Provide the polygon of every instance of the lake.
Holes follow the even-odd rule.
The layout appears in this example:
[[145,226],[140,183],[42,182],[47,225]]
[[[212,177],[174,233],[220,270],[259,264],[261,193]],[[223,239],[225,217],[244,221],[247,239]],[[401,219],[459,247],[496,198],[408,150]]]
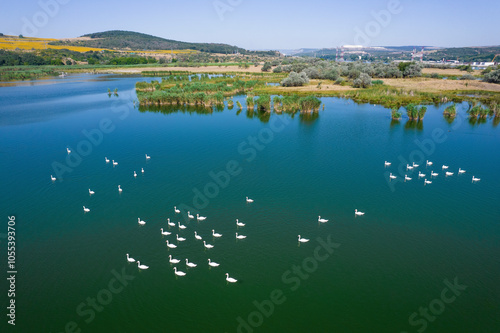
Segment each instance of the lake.
[[[235,109],[210,110],[185,107],[149,108],[137,107],[134,86],[137,81],[156,79],[127,76],[78,74],[62,78],[1,84],[0,99],[1,178],[4,191],[0,205],[2,217],[0,240],[5,250],[8,216],[16,216],[16,329],[25,332],[314,332],[500,332],[500,190],[500,131],[493,119],[469,122],[461,105],[452,123],[441,116],[446,105],[429,107],[423,123],[392,122],[387,108],[336,98],[322,98],[325,108],[315,115],[262,114]],[[126,253],[150,268],[144,271],[126,260]],[[208,217],[204,222],[186,218],[186,211]],[[6,309],[8,284],[3,278],[2,304]],[[214,248],[208,249],[193,236],[195,231]],[[186,229],[168,226],[167,219],[185,225]],[[7,272],[7,256],[2,254],[1,267]],[[198,267],[186,268],[186,257]],[[420,166],[407,171],[405,165],[414,163]],[[228,284],[225,273],[239,282]],[[298,235],[311,240],[299,245]],[[208,258],[221,266],[208,267]],[[187,275],[175,276],[173,267]],[[330,221],[319,224],[318,215]],[[170,264],[169,255],[181,262]],[[235,96],[243,105],[246,96]],[[236,240],[235,232],[248,237]],[[187,240],[178,243],[176,233]],[[166,240],[178,247],[168,249]],[[355,208],[366,215],[356,217]],[[223,237],[213,238],[212,229]],[[246,226],[236,227],[236,218]],[[108,88],[119,92],[108,96]],[[161,235],[160,227],[172,235]],[[119,164],[105,163],[105,157]],[[431,179],[431,170],[439,174]],[[390,172],[398,178],[390,181]],[[424,178],[433,182],[424,186]],[[147,222],[139,226],[138,218]],[[183,211],[175,214],[174,206]]]

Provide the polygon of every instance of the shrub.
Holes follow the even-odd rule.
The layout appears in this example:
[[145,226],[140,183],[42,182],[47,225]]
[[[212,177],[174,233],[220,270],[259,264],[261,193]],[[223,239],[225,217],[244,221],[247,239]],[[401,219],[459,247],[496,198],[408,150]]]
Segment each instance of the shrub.
[[291,72],[289,76],[283,80],[282,79],[281,85],[286,87],[301,86],[306,85],[309,81],[309,80],[307,76],[304,72],[299,73],[301,74],[295,72]]
[[262,68],[261,67],[261,71],[268,72],[270,69],[271,71],[272,66],[270,62],[265,62]]
[[279,73],[283,72],[283,70],[280,64],[279,66],[278,66],[273,69],[273,73]]
[[473,75],[469,74],[467,74],[463,75],[461,78],[460,76],[460,80],[475,80],[475,77]]
[[365,73],[361,73],[360,76],[353,81],[353,86],[359,88],[366,88],[370,86],[372,82],[371,77],[367,74]]
[[500,69],[499,69],[492,71],[484,75],[484,80],[485,82],[496,83],[500,83]]
[[385,83],[381,80],[374,80],[370,83],[373,85],[382,85]]

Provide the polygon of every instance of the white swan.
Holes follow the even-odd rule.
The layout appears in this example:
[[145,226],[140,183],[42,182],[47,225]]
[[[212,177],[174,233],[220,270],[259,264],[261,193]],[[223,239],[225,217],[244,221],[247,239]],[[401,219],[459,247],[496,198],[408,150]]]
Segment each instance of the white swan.
[[204,247],[208,249],[210,249],[214,247],[213,245],[209,244],[208,244],[204,241],[203,240]]
[[172,227],[175,227],[175,223],[174,222],[170,222],[170,220],[168,217],[167,221],[168,225]]
[[149,160],[151,157],[146,154],[145,153],[146,160]]
[[138,224],[143,225],[144,225],[146,224],[147,223],[139,218],[138,219]]
[[323,223],[329,222],[328,221],[328,219],[322,219],[320,215],[318,218],[318,222]]
[[217,267],[221,264],[215,262],[214,261],[213,263],[209,257],[208,262],[209,266],[213,267]]
[[70,152],[72,151],[68,148],[66,148],[68,154],[72,153]]
[[106,157],[105,158],[105,162],[108,163],[111,161]]
[[141,168],[141,173],[145,174],[144,173],[144,168]]
[[166,243],[169,248],[176,248],[178,247],[174,244],[169,243],[168,239],[166,242]]
[[171,232],[165,231],[164,232],[163,228],[161,228],[161,234],[167,236],[171,234]]
[[238,233],[236,233],[236,239],[244,239],[248,236],[242,235],[238,235]]
[[427,176],[419,171],[419,173],[418,177],[421,178]]
[[237,282],[237,280],[228,276],[230,275],[227,273],[226,274],[226,281],[231,282],[229,283],[233,283]]
[[461,174],[465,173],[467,171],[460,169],[462,168],[459,168],[458,173]]
[[196,231],[194,233],[196,239],[198,240],[202,240],[202,237],[198,235]]
[[433,162],[427,160],[426,163],[427,166],[432,166],[433,164]]
[[475,181],[480,181],[480,178],[476,178],[473,176],[472,175],[472,179],[473,183]]
[[197,264],[191,262],[190,263],[186,257],[186,266],[189,266],[187,267],[193,268],[197,266]]
[[122,192],[122,189],[120,185],[118,185],[118,191],[121,192]]
[[438,176],[438,173],[433,173],[435,172],[431,171],[431,176],[434,177]]
[[451,172],[446,172],[445,175],[447,176],[451,176],[455,173]]
[[449,167],[450,166],[442,165],[442,169],[448,169]]
[[129,256],[128,252],[126,255],[128,263],[129,262],[135,262],[135,259],[130,257]]
[[429,184],[430,184],[432,183],[433,182],[426,179],[424,179],[424,185]]
[[406,170],[412,170],[414,167],[407,164],[407,166]]
[[414,162],[413,162],[412,166],[415,168],[418,168],[420,166]]
[[202,221],[206,219],[206,217],[201,216],[200,217],[198,213],[196,216],[198,221]]
[[195,217],[191,214],[190,213],[188,210],[187,215],[189,219],[193,219]]
[[136,171],[134,171],[133,176],[136,177],[137,177],[137,175]]
[[389,179],[396,179],[397,177],[391,173],[390,173],[389,177],[391,178]]
[[245,223],[239,222],[237,218],[236,220],[236,225],[239,227],[244,227],[245,225]]
[[218,238],[222,237],[222,234],[218,233],[214,233],[216,232],[212,229],[212,233],[213,237],[217,237]]
[[118,162],[115,162],[113,159],[112,162],[113,166],[119,165],[118,164]]
[[177,206],[174,206],[174,212],[177,214],[181,213],[180,212],[180,210],[175,207]]
[[391,164],[391,162],[389,162],[385,161],[384,164],[384,166],[390,166]]
[[186,273],[181,271],[177,271],[177,269],[178,268],[174,267],[174,273],[179,276],[185,276],[186,274]]
[[90,209],[85,207],[84,205],[83,208],[84,212],[90,212]]
[[180,262],[180,260],[178,259],[172,258],[172,255],[169,255],[169,262],[172,264],[176,264]]
[[178,225],[179,229],[184,229],[182,230],[186,229],[186,226],[180,224],[180,222],[178,222]]
[[89,190],[89,195],[92,195],[96,193],[90,189]]
[[246,202],[251,203],[255,201],[252,199],[248,199],[250,198],[246,197]]
[[405,183],[408,179],[409,182],[411,179],[413,178],[411,178],[406,175],[405,176]]
[[355,211],[355,215],[361,216],[365,214],[364,212],[359,212],[356,208]]
[[56,177],[53,177],[52,175],[50,176],[52,181],[56,181]]
[[185,238],[181,237],[178,236],[180,235],[176,234],[176,239],[178,242],[182,242],[186,240]]
[[138,268],[144,270],[149,268],[150,267],[146,265],[142,265],[141,266],[140,261],[137,261],[138,265]]
[[309,239],[303,238],[301,238],[301,235],[298,235],[298,241],[302,243],[310,242],[309,241]]

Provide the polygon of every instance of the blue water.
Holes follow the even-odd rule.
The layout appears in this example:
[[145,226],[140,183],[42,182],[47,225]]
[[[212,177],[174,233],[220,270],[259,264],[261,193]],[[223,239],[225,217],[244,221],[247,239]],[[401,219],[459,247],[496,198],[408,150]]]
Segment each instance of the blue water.
[[[331,332],[415,332],[425,328],[426,332],[499,332],[500,221],[499,130],[491,118],[482,123],[470,123],[462,107],[452,124],[441,116],[445,106],[430,106],[422,123],[392,122],[388,108],[333,98],[322,98],[325,108],[316,115],[261,114],[249,111],[192,109],[138,110],[134,88],[136,82],[150,78],[81,74],[63,78],[6,84],[0,90],[1,183],[4,189],[0,209],[3,214],[0,232],[7,231],[7,216],[16,215],[16,261],[17,265],[16,330],[24,332],[63,332],[66,326],[86,332],[231,332]],[[441,294],[455,278],[462,287],[448,304],[442,300]],[[126,252],[151,268],[142,271],[125,260]],[[440,173],[428,186],[418,176],[418,171]],[[186,210],[208,217],[206,221],[186,220]],[[215,248],[207,250],[194,237],[194,230]],[[131,279],[119,286],[115,274],[123,270]],[[186,230],[168,227],[166,219],[186,224]],[[8,284],[1,285],[2,305],[6,309]],[[446,164],[455,175],[445,178],[441,165]],[[407,162],[421,164],[414,171],[405,172]],[[430,318],[418,313],[432,304]],[[2,250],[1,267],[5,273],[7,257]],[[208,257],[222,265],[208,269]],[[176,265],[169,264],[168,254],[182,261]],[[199,266],[186,269],[185,257]],[[118,161],[117,167],[105,163],[104,157]],[[173,266],[188,274],[176,278]],[[118,89],[118,96],[108,96],[107,89]],[[226,272],[239,283],[227,284]],[[326,249],[320,245],[330,241],[338,245]],[[311,241],[298,245],[298,234]],[[166,240],[178,245],[177,249],[167,249]],[[211,236],[212,229],[223,235],[219,240]],[[248,236],[243,240],[235,240],[235,232]],[[174,205],[183,209],[183,214],[174,214]],[[330,222],[318,224],[318,214]],[[188,240],[176,243],[176,233]],[[245,95],[233,97],[244,105]],[[247,226],[236,229],[237,218]],[[399,179],[389,182],[390,171]],[[161,236],[162,227],[173,235]],[[355,209],[366,213],[355,218]],[[406,173],[413,180],[401,182]],[[148,223],[139,227],[137,217]],[[482,179],[472,184],[472,175]],[[246,195],[256,202],[245,203]],[[6,238],[0,238],[4,251]],[[467,172],[458,176],[459,167]],[[426,168],[426,159],[434,163]],[[84,205],[92,211],[83,213]],[[52,183],[51,174],[59,179]]]

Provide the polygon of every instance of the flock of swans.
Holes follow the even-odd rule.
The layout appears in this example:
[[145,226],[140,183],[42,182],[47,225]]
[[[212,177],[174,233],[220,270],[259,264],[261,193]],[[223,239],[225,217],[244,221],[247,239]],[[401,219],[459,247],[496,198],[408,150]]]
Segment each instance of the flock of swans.
[[[426,174],[419,171],[418,175],[418,179],[424,178],[424,185],[431,184],[433,181],[426,179]],[[444,171],[449,169],[449,166],[443,164],[441,168],[444,172],[446,177],[453,176],[455,172],[448,171]],[[406,171],[412,171],[420,166],[420,165],[413,162],[412,165],[406,164]],[[436,178],[439,174],[431,170],[430,175],[430,179]],[[410,181],[413,179],[406,174],[404,176],[404,182]],[[459,167],[457,174],[461,175],[467,172]],[[434,162],[426,160],[426,167],[432,167],[433,163]],[[390,173],[389,176],[389,180],[397,179],[397,176]],[[480,181],[480,178],[476,178],[475,176],[472,176],[472,183]],[[384,160],[384,167],[389,167],[392,163]]]

